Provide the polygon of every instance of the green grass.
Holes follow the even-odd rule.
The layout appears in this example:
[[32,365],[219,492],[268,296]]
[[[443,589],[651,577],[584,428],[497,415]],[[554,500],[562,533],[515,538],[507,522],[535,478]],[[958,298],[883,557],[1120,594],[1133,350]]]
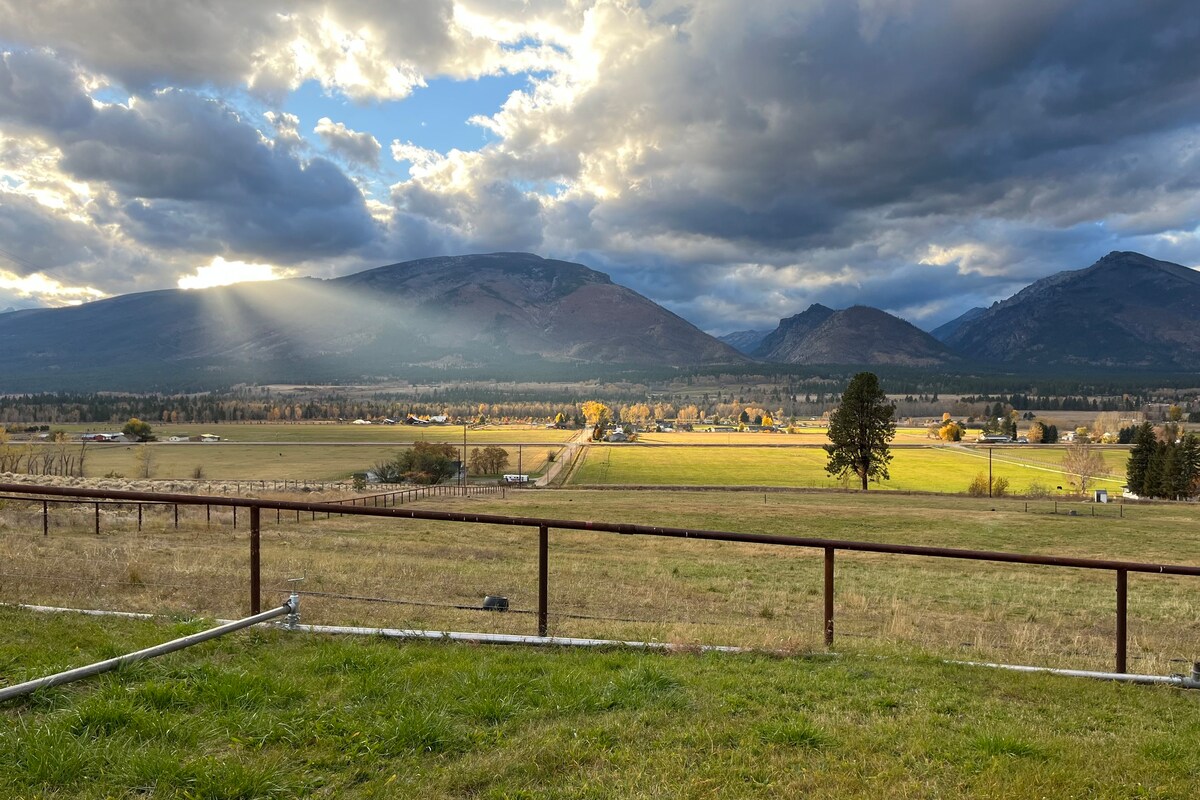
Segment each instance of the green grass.
[[[96,444],[88,446],[85,468],[88,477],[101,477],[114,472],[131,479],[141,475],[138,453],[141,447],[146,446],[152,453],[152,479],[191,479],[197,467],[202,470],[204,478],[215,480],[305,480],[328,481],[344,480],[356,472],[367,471],[375,464],[392,458],[410,443],[303,444],[293,443],[258,444],[238,443],[180,443],[154,442],[146,445],[126,444]],[[560,446],[551,444],[504,447],[509,454],[509,468],[515,473],[520,460],[524,474],[539,474],[545,469],[547,453],[559,451]],[[468,450],[485,445],[468,439]]]
[[[979,797],[1192,798],[1200,771],[1200,721],[1193,694],[1178,690],[969,669],[898,651],[850,652],[839,658],[522,649],[329,638],[263,630],[245,632],[111,674],[0,705],[0,793],[8,797],[351,798]],[[8,682],[176,637],[192,627],[126,620],[40,615],[0,608],[0,664]]]
[[[574,485],[631,485],[780,486],[834,488],[844,485],[825,472],[826,454],[820,447],[651,447],[616,445],[588,447],[571,481]],[[893,459],[889,466],[890,479],[872,486],[881,489],[951,493],[964,493],[976,474],[988,472],[988,450],[981,448],[933,447],[893,448]],[[997,448],[992,454],[992,475],[1008,479],[1010,492],[1024,494],[1037,485],[1056,494],[1056,486],[1067,488],[1070,478],[1061,471],[1062,448]],[[1102,478],[1095,480],[1096,487],[1116,491],[1124,479]],[[1127,457],[1125,452],[1112,452],[1111,461]]]

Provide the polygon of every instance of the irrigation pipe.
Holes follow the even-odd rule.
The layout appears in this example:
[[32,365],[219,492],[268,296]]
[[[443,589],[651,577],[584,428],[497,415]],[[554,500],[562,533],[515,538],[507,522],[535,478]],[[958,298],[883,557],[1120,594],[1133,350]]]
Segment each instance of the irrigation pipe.
[[[363,627],[290,624],[290,630],[321,634],[371,636],[398,639],[506,645],[582,647],[621,647],[648,650],[735,653],[755,652],[753,648],[713,645],[688,646],[662,642],[625,641],[568,637],[538,636]],[[1191,675],[1158,675],[1119,673],[943,659],[945,664],[1111,681],[1148,685],[1163,685],[1200,690],[1200,662],[1194,663]],[[167,652],[167,646],[175,650],[278,616],[296,613],[298,598],[293,597],[281,607],[162,645],[110,660],[127,663]],[[0,701],[46,687],[68,682],[62,679],[50,684],[44,682],[84,670],[91,670],[100,664],[1,689]],[[40,612],[69,612],[93,615],[151,618],[155,615],[130,612],[76,609],[22,604],[17,607]],[[22,687],[31,687],[20,693],[14,691]],[[106,670],[96,670],[86,674],[91,675]],[[79,675],[69,680],[75,680],[86,675]]]
[[298,610],[298,598],[292,597],[282,605],[255,615],[221,625],[214,628],[110,659],[6,687],[0,688],[0,702],[29,694],[37,690],[57,686],[107,672],[138,661],[171,653],[281,616],[295,614]]
[[967,666],[999,669],[1027,673],[1043,673],[1060,676],[1089,678],[1147,685],[1166,685],[1192,689],[1200,689],[1200,661],[1194,665],[1191,675],[1175,675],[1163,676],[1139,674],[1104,672],[982,662],[958,661],[949,661],[945,663]]
[[747,648],[729,646],[707,645],[693,646],[659,642],[625,641],[566,637],[476,633],[363,627],[318,625],[295,625],[294,630],[313,633],[371,636],[388,638],[512,645],[586,647],[619,647],[652,650],[677,650],[703,652],[737,653],[750,652]]

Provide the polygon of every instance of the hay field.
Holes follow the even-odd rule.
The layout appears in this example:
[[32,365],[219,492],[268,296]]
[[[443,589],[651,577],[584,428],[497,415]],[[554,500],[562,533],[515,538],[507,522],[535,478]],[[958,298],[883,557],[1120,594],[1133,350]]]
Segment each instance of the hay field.
[[[570,479],[574,485],[641,485],[776,486],[835,488],[843,485],[825,472],[827,456],[820,447],[644,447],[625,445],[594,445],[585,449],[583,460]],[[975,476],[988,471],[988,451],[982,448],[932,446],[915,448],[894,448],[889,480],[872,486],[882,489],[952,493],[964,493]],[[1031,448],[996,448],[991,455],[992,476],[1008,478],[1010,491],[1021,495],[1037,488],[1059,494],[1056,487],[1070,479],[1061,469],[1062,448]],[[1119,470],[1120,478],[1106,477],[1098,479],[1095,486],[1115,491],[1122,485],[1125,451],[1105,453],[1110,460],[1110,469]]]

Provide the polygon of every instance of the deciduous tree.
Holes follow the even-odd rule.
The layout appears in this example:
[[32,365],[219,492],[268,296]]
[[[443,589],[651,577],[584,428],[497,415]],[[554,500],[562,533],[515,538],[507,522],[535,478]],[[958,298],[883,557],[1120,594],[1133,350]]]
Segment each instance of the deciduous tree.
[[381,483],[400,483],[406,481],[424,485],[435,484],[455,475],[458,452],[454,446],[447,444],[423,442],[418,442],[389,461],[378,463],[371,469]]
[[150,424],[134,417],[126,422],[122,429],[122,433],[127,437],[136,441],[141,442],[153,441],[152,428]]
[[1067,447],[1063,462],[1064,470],[1068,473],[1076,476],[1080,492],[1086,493],[1089,485],[1094,477],[1106,472],[1106,466],[1101,452],[1095,448],[1086,440],[1076,441]]

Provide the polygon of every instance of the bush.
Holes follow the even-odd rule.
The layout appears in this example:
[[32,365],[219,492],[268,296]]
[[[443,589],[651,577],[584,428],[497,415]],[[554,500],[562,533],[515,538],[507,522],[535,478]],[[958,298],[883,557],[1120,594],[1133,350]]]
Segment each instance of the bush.
[[967,490],[968,494],[973,497],[986,497],[989,493],[989,488],[987,475],[981,472],[977,474],[970,484]]
[[372,470],[381,483],[400,483],[406,481],[419,484],[435,484],[454,475],[456,470],[458,452],[453,446],[446,444],[436,444],[425,442],[417,442],[390,461],[377,463]]
[[1035,498],[1043,498],[1051,496],[1049,488],[1036,481],[1034,481],[1029,484],[1026,494],[1030,497]]
[[1009,493],[1009,480],[1004,477],[999,477],[994,479],[992,486],[992,497],[1002,497]]

